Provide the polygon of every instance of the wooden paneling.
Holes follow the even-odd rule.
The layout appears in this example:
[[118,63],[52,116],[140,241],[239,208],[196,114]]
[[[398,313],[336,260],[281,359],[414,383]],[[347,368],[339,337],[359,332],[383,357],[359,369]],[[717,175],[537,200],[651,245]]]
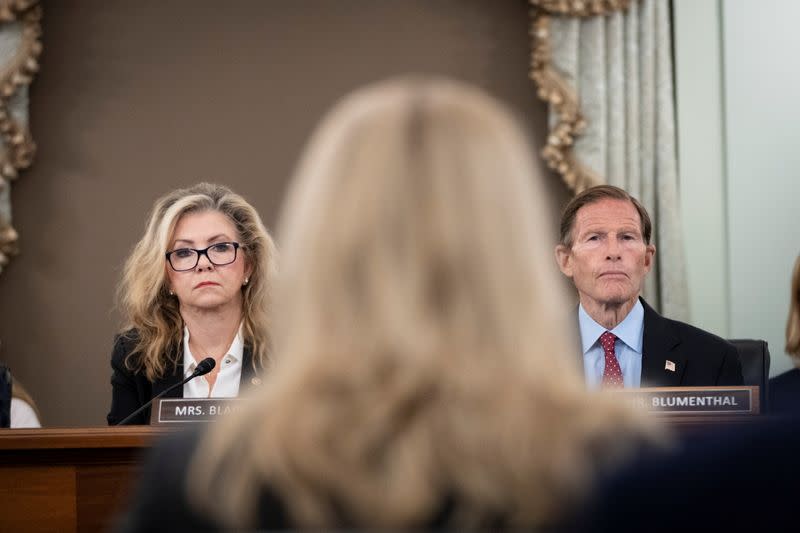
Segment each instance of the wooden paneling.
[[17,532],[76,532],[77,523],[76,496],[76,468],[67,466],[41,466],[32,468],[28,466],[3,466],[0,487],[0,531]]
[[133,483],[139,471],[138,465],[132,464],[124,464],[120,465],[109,464],[105,465],[87,465],[77,470],[76,475],[76,498],[78,531],[103,531],[108,529],[109,521],[119,514],[124,508],[129,499]]
[[0,532],[32,531],[83,532],[108,531],[118,513],[128,500],[142,456],[155,436],[166,431],[162,428],[138,427],[112,428],[9,430],[0,431]]

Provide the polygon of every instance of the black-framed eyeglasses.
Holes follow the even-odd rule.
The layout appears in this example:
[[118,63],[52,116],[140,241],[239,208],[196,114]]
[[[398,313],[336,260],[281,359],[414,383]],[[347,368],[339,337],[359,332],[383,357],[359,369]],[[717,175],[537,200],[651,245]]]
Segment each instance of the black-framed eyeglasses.
[[222,266],[233,263],[236,259],[237,255],[237,251],[240,246],[238,242],[224,242],[220,243],[216,243],[204,249],[181,248],[170,251],[165,254],[167,260],[173,270],[180,272],[192,270],[198,265],[201,256],[205,255],[211,264],[218,266]]

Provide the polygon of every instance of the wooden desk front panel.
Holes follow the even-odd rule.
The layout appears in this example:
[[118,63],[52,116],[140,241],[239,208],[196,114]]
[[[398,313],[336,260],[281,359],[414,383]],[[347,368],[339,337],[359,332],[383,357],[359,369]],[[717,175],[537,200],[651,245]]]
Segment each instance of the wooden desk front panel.
[[129,498],[142,456],[156,431],[150,428],[86,428],[80,429],[7,430],[0,433],[0,519],[0,531],[37,531],[81,532],[108,531],[118,513]]
[[23,466],[3,466],[2,471],[2,483],[0,483],[0,531],[10,531],[51,532],[56,531],[75,532],[77,523],[76,500],[76,472],[74,467],[66,466],[37,467]]

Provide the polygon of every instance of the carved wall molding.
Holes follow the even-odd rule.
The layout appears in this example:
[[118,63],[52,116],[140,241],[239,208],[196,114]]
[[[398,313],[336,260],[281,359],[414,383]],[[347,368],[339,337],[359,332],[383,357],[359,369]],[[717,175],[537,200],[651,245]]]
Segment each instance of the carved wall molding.
[[41,36],[42,32],[41,25],[42,8],[38,0],[0,0],[0,32],[20,32],[16,49],[9,55],[1,59],[3,63],[0,67],[0,140],[3,144],[0,148],[0,205],[0,227],[0,271],[18,251],[17,241],[19,236],[11,223],[10,183],[17,178],[20,170],[27,168],[32,164],[36,149],[27,121],[27,98],[19,99],[20,91],[26,91],[39,67],[38,59],[42,50]]
[[552,16],[581,17],[604,16],[616,11],[628,9],[631,0],[531,0],[531,69],[529,75],[537,87],[537,96],[551,106],[558,118],[550,126],[546,144],[542,149],[541,154],[547,165],[559,173],[566,184],[571,190],[577,193],[591,186],[602,183],[601,179],[577,160],[572,148],[576,137],[582,134],[586,128],[586,120],[581,111],[579,99],[575,91],[553,65],[550,22]]

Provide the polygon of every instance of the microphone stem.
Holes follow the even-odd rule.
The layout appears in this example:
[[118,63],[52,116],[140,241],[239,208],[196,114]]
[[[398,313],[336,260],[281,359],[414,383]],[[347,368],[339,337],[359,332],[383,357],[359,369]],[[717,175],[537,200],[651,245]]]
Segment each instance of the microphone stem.
[[198,375],[193,374],[178,383],[172,385],[157,395],[116,424],[118,426],[125,425],[137,415],[149,407],[157,400],[176,388],[183,385]]

